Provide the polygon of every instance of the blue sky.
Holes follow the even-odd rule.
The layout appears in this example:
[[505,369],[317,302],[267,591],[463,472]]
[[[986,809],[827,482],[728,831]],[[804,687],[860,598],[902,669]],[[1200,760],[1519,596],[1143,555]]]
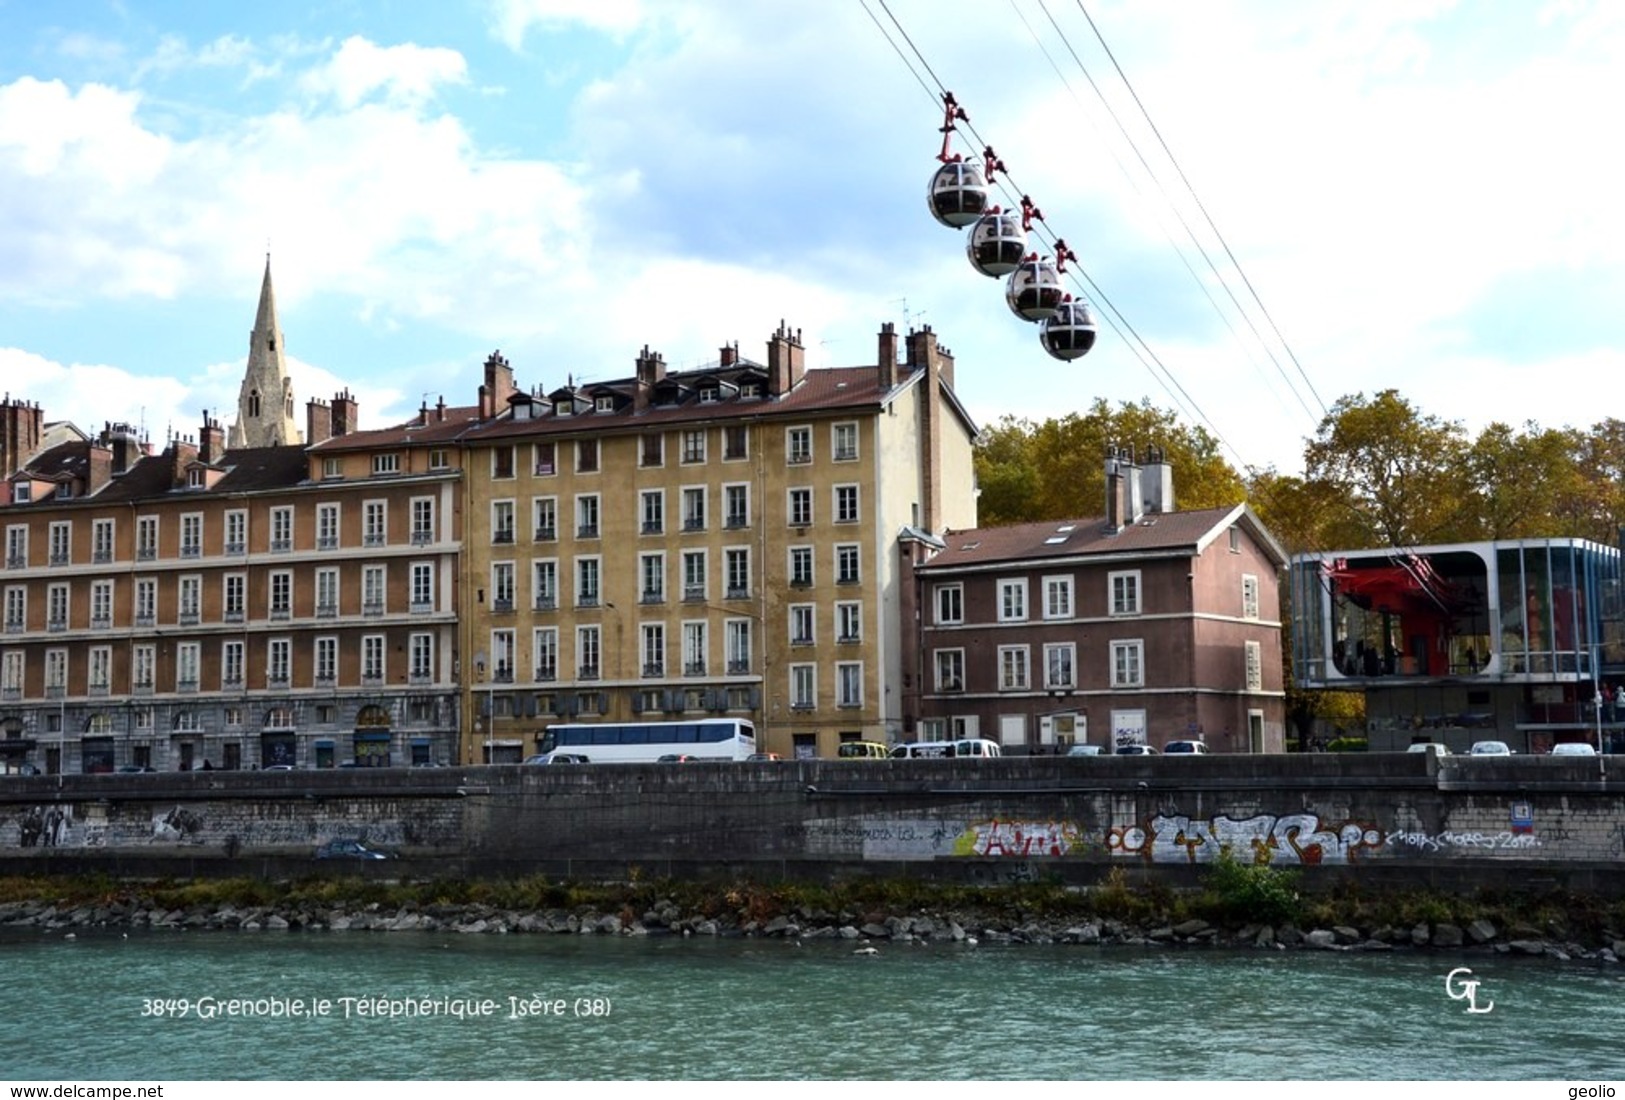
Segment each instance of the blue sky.
[[[492,0],[430,4],[382,0],[270,5],[0,2],[0,388],[42,403],[50,420],[142,420],[155,440],[196,429],[204,407],[231,418],[267,247],[299,402],[349,386],[360,398],[364,427],[395,422],[427,399],[470,402],[485,355],[500,347],[526,386],[624,376],[645,343],[679,368],[709,360],[729,341],[757,359],[781,318],[802,330],[812,366],[872,363],[880,323],[929,323],[956,354],[958,389],[977,420],[1061,415],[1103,397],[1181,409],[1224,439],[1232,463],[1297,472],[1324,403],[1395,386],[1426,411],[1477,429],[1491,420],[1587,425],[1614,413],[1625,235],[1612,116],[1625,98],[1625,17],[1611,4],[1290,3],[887,0],[829,0],[658,3],[645,0]],[[1096,350],[1071,364],[1051,359],[1002,301],[1002,285],[968,267],[961,233],[936,225],[923,204],[940,137],[932,83],[913,47],[971,114],[971,122],[1162,366],[1154,370],[1104,318]],[[1302,367],[1300,375],[1145,124],[1085,17],[1085,7]],[[1091,81],[1135,140],[1126,142]]]

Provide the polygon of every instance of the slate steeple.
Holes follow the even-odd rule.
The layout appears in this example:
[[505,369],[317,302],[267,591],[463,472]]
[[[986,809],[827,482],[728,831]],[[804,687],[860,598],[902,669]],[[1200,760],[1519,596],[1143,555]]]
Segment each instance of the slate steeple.
[[270,268],[270,258],[268,254],[254,328],[250,336],[250,350],[239,397],[237,418],[230,431],[228,450],[302,443],[302,437],[295,420],[292,382],[285,365]]

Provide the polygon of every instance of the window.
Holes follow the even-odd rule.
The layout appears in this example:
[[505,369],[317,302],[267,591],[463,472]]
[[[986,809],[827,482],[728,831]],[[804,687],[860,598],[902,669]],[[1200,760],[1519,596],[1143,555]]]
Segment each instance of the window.
[[750,563],[749,550],[745,548],[731,548],[724,551],[725,576],[725,597],[729,599],[741,599],[750,597]]
[[284,638],[270,639],[267,648],[267,686],[274,689],[286,689],[290,682],[291,658],[291,640]]
[[65,649],[52,649],[45,652],[45,688],[48,697],[59,698],[65,695],[68,676],[68,655]]
[[1144,685],[1143,657],[1143,642],[1139,640],[1130,641],[1114,641],[1110,643],[1112,687],[1140,687]]
[[841,707],[860,707],[863,701],[863,666],[861,662],[838,662],[836,666],[837,698],[837,705]]
[[940,692],[959,692],[964,690],[964,651],[960,649],[935,650],[934,656],[935,674],[935,689]]
[[601,394],[594,397],[594,411],[597,413],[603,413],[614,412],[615,408],[615,399],[613,395]]
[[409,636],[409,661],[408,668],[409,684],[428,684],[434,680],[434,635],[426,632],[416,632]]
[[536,628],[533,634],[534,679],[539,682],[550,682],[557,679],[558,636],[556,628]]
[[641,636],[641,667],[643,677],[664,677],[665,637],[665,627],[660,622],[642,625]]
[[1063,644],[1048,644],[1044,646],[1045,662],[1045,689],[1075,688],[1075,643],[1065,643]]
[[151,694],[154,688],[155,647],[147,644],[133,646],[131,654],[131,681],[134,692],[142,694]]
[[664,527],[663,517],[664,513],[664,493],[660,490],[646,490],[641,493],[640,498],[641,533],[655,535],[663,533]]
[[343,477],[342,461],[337,455],[323,458],[322,467],[322,475],[324,479],[339,479]]
[[682,554],[683,596],[684,600],[701,601],[707,599],[707,556],[705,551],[687,551]]
[[270,513],[271,531],[270,549],[274,552],[290,552],[293,547],[293,509],[289,507],[272,508]]
[[269,574],[269,601],[268,610],[270,619],[283,620],[291,618],[292,572],[285,570],[279,570]]
[[790,427],[786,433],[786,449],[788,462],[792,464],[803,464],[812,462],[812,429],[808,427]]
[[731,529],[739,529],[749,526],[749,486],[745,484],[724,485],[724,526]]
[[338,660],[338,641],[335,636],[317,637],[314,642],[314,682],[317,687],[330,687],[336,685]]
[[557,562],[551,559],[533,561],[533,582],[534,604],[536,610],[551,610],[557,608]]
[[361,640],[361,677],[363,686],[378,686],[383,684],[385,677],[385,638],[379,635],[364,635]]
[[812,710],[816,704],[816,666],[811,664],[794,664],[789,667],[791,706],[793,710]]
[[1073,578],[1069,576],[1050,576],[1043,579],[1044,604],[1042,616],[1046,619],[1067,619],[1073,615]]
[[858,427],[856,423],[837,423],[832,426],[832,454],[835,462],[849,462],[858,460]]
[[598,679],[600,675],[600,628],[595,625],[577,627],[577,645],[578,679]]
[[[28,564],[28,527],[19,525],[15,525],[7,528],[7,547],[6,568],[11,569],[19,569],[26,568]],[[155,538],[156,527],[153,532]]]
[[180,553],[183,558],[199,558],[203,552],[202,540],[203,526],[203,517],[199,514],[189,514],[181,517]]
[[47,590],[47,629],[53,633],[67,630],[69,611],[69,586],[64,583],[52,583]]
[[639,460],[639,466],[646,468],[660,467],[664,465],[664,435],[660,433],[649,433],[640,437]]
[[111,648],[106,646],[97,646],[89,649],[88,687],[91,695],[104,696],[109,694],[111,683]]
[[961,584],[938,584],[935,589],[935,622],[939,625],[948,625],[963,623],[963,590]]
[[706,528],[706,490],[703,486],[682,489],[683,527],[684,531],[700,531]]
[[664,602],[664,564],[665,558],[663,553],[648,553],[639,555],[640,603],[655,604]]
[[790,561],[790,584],[795,587],[810,587],[814,584],[813,551],[812,547],[793,547],[789,549]]
[[811,488],[794,488],[789,490],[788,501],[789,525],[796,527],[807,527],[813,523],[813,497]]
[[1240,541],[1240,533],[1238,527],[1232,526],[1228,531],[1228,547],[1231,553],[1240,553],[1241,548]]
[[856,523],[859,518],[859,491],[856,485],[841,485],[834,487],[834,518],[836,523]]
[[837,642],[850,644],[861,642],[862,603],[856,602],[839,602],[835,605],[837,626]]
[[492,679],[494,683],[513,683],[516,663],[516,647],[514,630],[493,630],[491,636]]
[[316,546],[318,550],[328,550],[337,549],[340,545],[340,505],[336,503],[322,503],[317,505],[317,518]]
[[576,496],[577,528],[577,537],[585,539],[599,537],[599,498],[597,494],[589,494]]
[[683,464],[691,464],[704,463],[706,459],[706,441],[707,433],[705,429],[691,429],[681,432],[682,449],[681,454],[681,460]]
[[1110,613],[1115,616],[1139,615],[1140,611],[1140,572],[1136,571],[1114,572],[1108,574],[1109,598]]
[[426,613],[435,611],[434,564],[429,562],[415,562],[410,566],[410,610],[414,613]]
[[241,689],[244,682],[244,660],[245,644],[241,641],[226,641],[222,643],[221,662],[221,690]]
[[135,625],[149,627],[156,625],[156,580],[149,578],[136,579],[134,606]]
[[748,434],[745,425],[728,425],[723,428],[724,438],[724,450],[723,455],[724,461],[738,461],[748,458]]
[[1242,578],[1242,616],[1247,619],[1258,619],[1260,611],[1259,584],[1257,575],[1244,574]]
[[813,604],[793,604],[789,608],[790,641],[792,645],[813,645],[815,640],[815,609]]
[[4,652],[0,665],[0,691],[8,702],[20,698],[24,681],[25,667],[25,654],[22,650],[12,649]]
[[335,568],[324,568],[316,570],[316,615],[325,618],[338,616],[339,610],[339,571]]
[[1027,583],[1025,579],[1006,579],[998,581],[998,592],[999,596],[998,613],[998,621],[1021,621],[1027,618],[1026,604],[1027,590]]
[[196,575],[189,575],[179,578],[178,587],[178,624],[183,625],[197,625],[201,618],[201,600],[202,578]]
[[387,541],[387,501],[365,501],[363,507],[363,546],[368,547],[383,547]]
[[91,629],[108,629],[111,625],[114,581],[110,580],[95,580],[91,586]]
[[600,603],[600,560],[596,557],[583,557],[576,560],[576,591],[578,607],[597,607]]
[[492,511],[491,516],[493,544],[512,544],[514,540],[514,500],[497,500],[492,502]]
[[424,497],[411,500],[411,541],[413,545],[427,545],[435,542],[435,502],[433,498]]
[[515,571],[513,562],[497,562],[492,564],[491,579],[492,609],[497,612],[508,612],[514,610],[514,579]]
[[49,564],[53,566],[64,566],[71,563],[71,523],[67,521],[59,521],[50,523],[48,536],[49,550]]
[[706,622],[683,622],[682,632],[683,672],[685,676],[703,676],[707,674],[708,639]]
[[838,584],[855,584],[860,582],[860,547],[856,544],[840,544],[835,547],[836,571],[836,579]]
[[246,554],[247,528],[247,513],[243,510],[233,510],[225,513],[225,523],[226,533],[225,550],[226,554],[236,556]]
[[510,445],[500,445],[493,448],[491,455],[491,475],[493,479],[510,479],[515,477],[514,447]]
[[[143,561],[155,560],[158,554],[158,519],[154,516],[144,516],[137,519],[137,559]],[[26,543],[23,552],[26,557]]]
[[450,468],[449,455],[448,451],[444,449],[430,449],[429,454],[429,469],[434,470],[444,470]]
[[1000,690],[1026,690],[1029,686],[1029,674],[1028,665],[1029,651],[1027,646],[1001,646],[998,650],[998,655],[1000,674]]
[[599,450],[598,439],[582,439],[576,441],[576,472],[581,473],[588,473],[597,472],[599,468]]
[[751,621],[742,619],[730,619],[725,622],[725,648],[728,674],[734,675],[748,674],[751,670]]
[[363,614],[371,616],[382,615],[386,608],[386,565],[368,565],[363,568]]
[[1259,692],[1263,690],[1262,653],[1261,643],[1254,641],[1244,642],[1246,687],[1248,691]]
[[115,521],[111,519],[95,519],[92,526],[92,563],[102,564],[112,562],[114,557]]
[[385,454],[373,454],[372,459],[372,476],[381,476],[397,474],[399,470],[399,455],[392,453]]
[[557,536],[557,501],[555,497],[533,497],[533,512],[534,542],[554,541]]

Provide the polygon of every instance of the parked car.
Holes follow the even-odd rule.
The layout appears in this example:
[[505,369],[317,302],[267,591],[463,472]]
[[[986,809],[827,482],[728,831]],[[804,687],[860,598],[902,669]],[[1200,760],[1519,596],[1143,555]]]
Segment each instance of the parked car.
[[272,764],[264,767],[262,771],[292,771],[296,770],[295,765],[285,764]]
[[1158,755],[1158,750],[1152,746],[1140,744],[1126,744],[1118,747],[1115,751],[1115,755]]
[[1208,750],[1204,742],[1193,740],[1176,740],[1165,743],[1162,752],[1169,755],[1178,754],[1207,754]]
[[1591,744],[1583,742],[1566,742],[1553,744],[1549,755],[1558,756],[1597,756],[1596,749]]
[[695,756],[687,754],[666,754],[658,757],[658,762],[663,763],[683,763],[696,762],[699,758]]
[[319,846],[315,851],[315,859],[349,859],[373,861],[394,858],[391,853],[368,847],[357,839],[332,839]]
[[1446,745],[1436,742],[1417,742],[1411,744],[1406,751],[1410,753],[1423,753],[1430,752],[1438,756],[1450,755],[1450,751]]
[[589,758],[582,754],[558,752],[538,754],[527,757],[522,763],[527,766],[585,764],[590,762]]
[[1070,757],[1097,756],[1102,754],[1102,746],[1087,744],[1075,744],[1069,747],[1065,755]]
[[154,773],[156,769],[152,766],[131,764],[121,766],[116,769],[117,774],[137,774]]
[[760,752],[751,754],[746,758],[747,762],[770,762],[782,761],[781,754],[770,752]]
[[1471,748],[1471,756],[1509,756],[1513,754],[1511,749],[1505,742],[1496,740],[1476,741]]

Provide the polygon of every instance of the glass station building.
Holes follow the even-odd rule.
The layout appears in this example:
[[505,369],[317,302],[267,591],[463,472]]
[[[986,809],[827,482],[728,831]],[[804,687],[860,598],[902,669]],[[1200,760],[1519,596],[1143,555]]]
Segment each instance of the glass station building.
[[1625,700],[1616,705],[1616,694],[1625,682],[1625,615],[1621,595],[1620,549],[1580,539],[1532,539],[1393,549],[1295,555],[1291,564],[1292,640],[1295,676],[1300,688],[1363,691],[1371,751],[1398,751],[1417,740],[1443,741],[1454,751],[1466,751],[1474,740],[1500,739],[1519,752],[1544,752],[1556,741],[1582,740],[1625,748]]

